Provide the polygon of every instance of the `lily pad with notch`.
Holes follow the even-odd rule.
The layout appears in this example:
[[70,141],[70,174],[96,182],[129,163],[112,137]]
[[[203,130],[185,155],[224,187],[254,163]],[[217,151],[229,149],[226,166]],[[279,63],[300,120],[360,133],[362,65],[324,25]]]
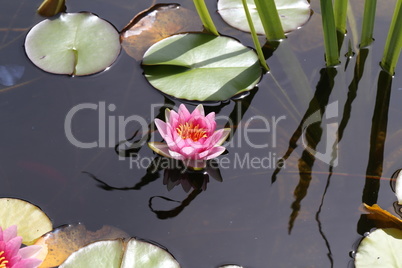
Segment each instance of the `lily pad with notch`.
[[91,13],[62,13],[54,18],[45,20],[39,23],[32,28],[27,35],[25,42],[25,48],[28,58],[39,68],[50,73],[75,75],[79,76],[93,74],[104,70],[112,64],[117,58],[121,49],[119,34],[115,28],[108,22]]
[[262,69],[258,60],[257,54],[251,49],[243,45],[235,39],[223,36],[217,36],[200,33],[187,33],[172,36],[164,39],[150,47],[145,54],[143,60],[142,65],[144,70],[145,76],[151,85],[166,94],[176,98],[194,101],[224,101],[240,93],[248,91],[254,88],[259,81],[262,75]]

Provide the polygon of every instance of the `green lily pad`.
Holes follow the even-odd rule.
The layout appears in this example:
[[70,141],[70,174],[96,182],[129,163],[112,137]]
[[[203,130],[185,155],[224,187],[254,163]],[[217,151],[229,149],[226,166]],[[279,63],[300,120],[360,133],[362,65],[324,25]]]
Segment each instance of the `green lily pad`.
[[22,236],[22,242],[26,245],[30,245],[34,243],[37,238],[48,232],[53,229],[51,220],[48,217],[40,208],[26,201],[18,199],[12,198],[0,198],[0,226],[3,230],[15,224],[17,227],[18,236]]
[[256,53],[251,49],[243,45],[236,40],[228,37],[197,33],[188,33],[175,35],[162,40],[149,48],[145,54],[142,63],[145,75],[151,85],[166,94],[181,99],[200,101],[221,101],[226,100],[242,92],[250,90],[255,87],[262,75],[262,71]]
[[58,267],[60,268],[134,268],[153,267],[176,268],[180,268],[180,266],[173,256],[163,249],[153,244],[133,238],[131,238],[128,242],[124,242],[122,239],[114,240],[107,240],[95,242],[88,245],[71,254],[63,264]]
[[118,31],[111,24],[91,13],[62,13],[54,19],[47,19],[39,23],[32,28],[27,35],[25,42],[25,48],[28,58],[38,67],[45,71],[58,74],[81,75],[87,75],[103,71],[115,61],[120,52],[121,48]]
[[380,268],[402,267],[402,255],[400,254],[400,250],[402,247],[402,231],[398,229],[392,228],[388,228],[384,229],[378,229],[372,232],[366,237],[362,240],[358,248],[355,258],[355,264],[356,268],[365,267],[382,267]]
[[126,249],[121,267],[124,268],[135,268],[152,267],[175,268],[179,268],[180,266],[178,262],[174,258],[172,255],[163,249],[153,244],[143,241],[132,238],[127,244]]
[[[311,14],[310,3],[306,0],[274,0],[281,20],[283,29],[286,32],[294,31],[303,25],[309,20]],[[246,16],[243,7],[242,0],[218,0],[218,11],[224,21],[233,27],[246,32],[250,32]],[[265,33],[260,19],[258,13],[254,0],[247,0],[247,4],[257,33],[261,35]]]
[[119,267],[122,260],[124,247],[123,240],[119,239],[120,240],[101,241],[95,242],[88,245],[80,249],[69,256],[64,263],[59,266],[59,268],[110,268]]

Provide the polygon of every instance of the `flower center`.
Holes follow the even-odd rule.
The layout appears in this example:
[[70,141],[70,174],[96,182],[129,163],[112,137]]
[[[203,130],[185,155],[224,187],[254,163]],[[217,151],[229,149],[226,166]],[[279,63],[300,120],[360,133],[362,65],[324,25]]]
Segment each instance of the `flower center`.
[[8,260],[5,260],[7,259],[3,256],[2,256],[4,253],[4,251],[0,251],[0,268],[7,268],[8,266],[7,267]]
[[198,124],[194,126],[193,123],[189,123],[187,122],[184,124],[180,124],[176,129],[177,133],[181,136],[182,139],[185,139],[189,138],[193,140],[194,141],[198,141],[199,139],[207,137],[206,130],[205,130],[202,128],[200,128],[199,124]]

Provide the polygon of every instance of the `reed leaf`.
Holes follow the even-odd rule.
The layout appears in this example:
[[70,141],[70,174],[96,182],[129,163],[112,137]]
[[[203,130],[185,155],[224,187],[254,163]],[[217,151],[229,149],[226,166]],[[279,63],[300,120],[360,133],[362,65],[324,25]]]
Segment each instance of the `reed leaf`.
[[194,3],[198,14],[202,22],[205,29],[212,34],[219,36],[217,29],[214,24],[207,7],[204,0],[193,0]]
[[345,34],[346,32],[347,11],[348,4],[348,0],[335,0],[334,3],[334,12],[336,29],[342,34]]
[[321,11],[322,15],[322,19],[324,38],[325,50],[326,66],[336,66],[339,62],[339,56],[337,40],[337,34],[335,24],[334,14],[332,2],[331,0],[320,0]]
[[284,32],[274,0],[255,0],[256,7],[264,29],[267,40],[280,40],[285,38]]
[[395,9],[393,17],[386,42],[383,57],[381,63],[382,68],[390,74],[393,75],[397,64],[402,47],[402,0],[398,0]]
[[242,2],[246,16],[249,26],[252,38],[260,63],[266,72],[267,72],[270,70],[265,60],[265,58],[259,42],[258,37],[255,30],[254,24],[251,17],[246,0],[242,0]]
[[366,47],[370,45],[372,43],[373,39],[373,33],[375,18],[376,8],[376,4],[377,0],[367,0],[365,1],[364,14],[362,27],[361,40],[360,47]]

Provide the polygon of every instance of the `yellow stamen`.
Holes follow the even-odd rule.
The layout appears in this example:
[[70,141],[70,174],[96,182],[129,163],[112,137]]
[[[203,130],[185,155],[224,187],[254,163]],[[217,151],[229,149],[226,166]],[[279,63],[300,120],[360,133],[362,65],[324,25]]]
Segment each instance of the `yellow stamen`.
[[194,126],[193,123],[189,123],[187,122],[184,124],[180,124],[179,127],[176,128],[177,133],[181,136],[181,138],[185,139],[189,138],[193,140],[194,141],[198,141],[199,139],[207,137],[206,130],[205,130],[202,128],[200,128],[199,124],[198,124]]
[[3,257],[1,257],[4,253],[4,251],[0,251],[0,268],[7,268],[7,264],[9,261],[5,259],[4,255]]

